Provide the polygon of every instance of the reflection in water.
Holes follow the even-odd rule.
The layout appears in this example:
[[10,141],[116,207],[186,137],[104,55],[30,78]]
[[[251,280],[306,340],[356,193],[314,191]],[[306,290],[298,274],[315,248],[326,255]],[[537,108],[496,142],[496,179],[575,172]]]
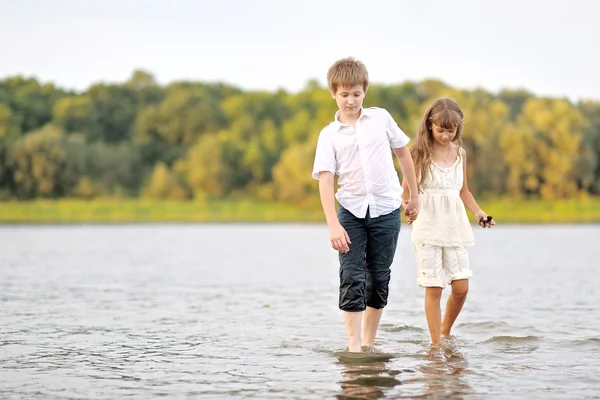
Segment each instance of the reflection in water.
[[339,383],[343,392],[335,397],[338,399],[376,399],[385,397],[385,392],[402,383],[397,376],[403,371],[389,369],[388,364],[393,355],[382,353],[378,353],[369,348],[360,353],[338,353],[339,364],[344,367],[342,372],[343,378]]
[[450,339],[437,346],[431,346],[424,358],[425,363],[417,367],[417,370],[423,374],[422,380],[426,383],[426,397],[433,399],[438,398],[442,399],[461,398],[467,395],[471,395],[475,393],[465,378],[468,373],[468,364],[466,359],[462,353],[454,346]]
[[[408,384],[404,395],[422,397],[430,399],[449,399],[470,397],[476,394],[466,378],[469,372],[466,358],[457,348],[455,343],[451,340],[446,340],[439,346],[428,346],[427,350],[419,356],[414,370],[398,368],[398,360],[391,362],[395,355],[383,353],[373,349],[364,349],[362,353],[353,353],[343,352],[337,353],[338,364],[343,366],[342,374],[343,378],[339,383],[341,387],[341,393],[335,397],[339,399],[366,399],[395,398],[401,394],[403,390],[395,386]],[[418,394],[414,393],[415,385],[422,387]]]
[[[370,360],[338,359],[336,351],[345,341],[338,308],[323,305],[336,303],[336,257],[321,239],[329,234],[326,227],[308,224],[182,224],[118,225],[0,226],[0,399],[123,398],[293,399],[316,400],[342,398],[417,399],[443,398],[482,399],[525,399],[541,397],[571,399],[597,397],[600,380],[600,364],[595,356],[600,350],[600,318],[590,318],[600,301],[600,276],[592,261],[598,252],[600,225],[545,227],[500,226],[481,235],[488,237],[473,248],[473,262],[479,266],[466,320],[456,326],[460,338],[451,341],[457,350],[429,354],[429,335],[422,310],[422,291],[412,283],[412,268],[397,268],[385,324],[381,324],[377,344],[393,358]],[[410,230],[402,230],[399,245],[410,253]],[[530,302],[535,293],[549,293],[544,297],[537,296],[534,308]]]

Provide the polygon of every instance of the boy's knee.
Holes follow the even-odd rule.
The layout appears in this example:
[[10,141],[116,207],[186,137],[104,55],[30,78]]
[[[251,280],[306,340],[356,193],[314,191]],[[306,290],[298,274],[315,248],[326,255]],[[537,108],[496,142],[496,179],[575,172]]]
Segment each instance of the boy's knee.
[[364,297],[365,293],[366,279],[364,271],[356,269],[342,269],[340,272],[340,281],[339,304],[339,310],[353,312],[360,311],[364,311],[365,307],[365,301]]
[[389,283],[391,276],[391,270],[388,268],[387,268],[379,270],[373,271],[369,273],[369,281],[372,282],[373,286],[385,286],[389,285]]
[[367,300],[367,306],[377,309],[384,308],[387,304],[389,289],[389,285],[391,274],[390,270],[389,269],[370,274],[367,284],[369,296]]
[[340,286],[342,287],[358,285],[364,285],[366,281],[366,276],[365,272],[359,269],[351,268],[344,268],[340,270]]

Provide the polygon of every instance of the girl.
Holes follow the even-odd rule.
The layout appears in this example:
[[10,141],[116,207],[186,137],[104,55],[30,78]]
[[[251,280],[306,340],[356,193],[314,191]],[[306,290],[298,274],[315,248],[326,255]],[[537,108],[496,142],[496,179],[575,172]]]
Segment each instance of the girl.
[[[462,146],[463,111],[453,99],[442,98],[435,101],[427,110],[420,124],[416,140],[410,151],[414,161],[419,190],[419,215],[409,216],[407,222],[413,226],[411,238],[414,245],[417,264],[417,280],[419,285],[426,288],[425,299],[425,312],[432,342],[439,343],[441,336],[449,336],[451,328],[462,308],[468,291],[468,279],[472,276],[466,247],[474,244],[473,234],[464,206],[473,213],[480,226],[490,228],[495,225],[494,220],[481,209],[468,189],[466,172],[467,168],[466,153]],[[451,296],[449,296],[443,322],[441,318],[440,302],[442,291],[445,286],[443,272],[448,283],[452,288]],[[408,200],[403,193],[404,201]]]

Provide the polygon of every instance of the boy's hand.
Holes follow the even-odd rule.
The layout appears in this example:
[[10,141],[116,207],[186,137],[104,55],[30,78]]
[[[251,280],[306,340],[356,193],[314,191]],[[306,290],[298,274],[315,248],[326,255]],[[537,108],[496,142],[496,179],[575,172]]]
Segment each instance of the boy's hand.
[[410,225],[415,221],[417,217],[419,212],[418,205],[418,198],[410,198],[408,201],[404,200],[404,214],[407,218],[407,224]]
[[330,236],[330,241],[332,248],[340,252],[345,253],[349,252],[349,246],[348,246],[351,242],[347,233],[344,229],[339,222],[333,224],[329,226]]
[[495,225],[495,221],[492,219],[488,222],[487,223],[488,215],[482,210],[474,214],[478,224],[484,228],[488,227],[489,228],[490,228]]

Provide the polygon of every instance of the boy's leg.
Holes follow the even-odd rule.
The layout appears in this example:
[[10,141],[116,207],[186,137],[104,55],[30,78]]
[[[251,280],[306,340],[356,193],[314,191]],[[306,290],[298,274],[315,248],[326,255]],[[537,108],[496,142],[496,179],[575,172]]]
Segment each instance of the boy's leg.
[[441,334],[441,314],[440,303],[442,291],[444,287],[442,257],[442,248],[438,246],[419,244],[415,246],[415,256],[417,264],[417,278],[418,284],[426,289],[425,294],[425,312],[432,343],[439,343]]
[[469,288],[469,279],[472,275],[472,270],[470,269],[467,249],[460,247],[443,248],[444,256],[444,267],[446,271],[447,278],[452,287],[452,291],[447,301],[445,313],[441,328],[441,336],[450,336],[450,331],[460,312],[465,302]]
[[344,322],[347,335],[348,339],[348,352],[361,352],[361,321],[363,312],[352,312],[344,311]]
[[379,309],[367,306],[363,316],[363,335],[362,346],[370,347],[374,346],[375,339],[380,321],[383,312],[383,308]]
[[347,210],[340,206],[338,213],[338,219],[346,231],[350,239],[349,250],[347,253],[339,253],[340,269],[339,306],[340,310],[344,311],[344,319],[348,340],[348,348],[350,352],[361,352],[361,321],[363,312],[365,309],[365,287],[366,283],[365,260],[365,248],[367,240],[364,219],[357,218]]
[[387,304],[391,271],[390,267],[394,259],[400,228],[400,212],[398,208],[391,213],[374,218],[367,217],[367,235],[366,258],[367,281],[366,288],[366,303],[367,307],[364,315],[363,328],[363,346],[373,346],[377,332],[383,309]]

